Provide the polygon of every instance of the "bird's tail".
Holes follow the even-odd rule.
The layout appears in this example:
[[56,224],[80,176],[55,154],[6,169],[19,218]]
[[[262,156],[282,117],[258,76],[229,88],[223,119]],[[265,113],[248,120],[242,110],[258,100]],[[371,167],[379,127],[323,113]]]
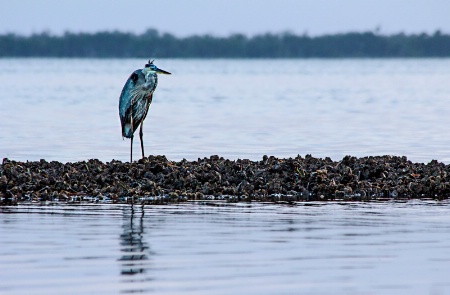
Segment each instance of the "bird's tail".
[[123,125],[122,132],[122,136],[127,138],[131,138],[133,134],[133,132],[132,127],[130,123],[127,123]]

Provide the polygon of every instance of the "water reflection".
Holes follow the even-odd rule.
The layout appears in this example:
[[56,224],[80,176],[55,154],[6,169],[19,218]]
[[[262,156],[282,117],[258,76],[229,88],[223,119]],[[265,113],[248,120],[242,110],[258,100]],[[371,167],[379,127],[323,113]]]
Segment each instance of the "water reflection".
[[23,205],[0,208],[0,294],[66,294],[68,289],[73,294],[115,294],[119,293],[194,294],[198,295],[225,294],[450,294],[448,275],[450,271],[450,202],[417,200],[408,202],[326,203],[300,203],[293,206],[270,204],[249,204],[241,203],[222,205],[204,203],[152,206],[96,205]]
[[149,266],[149,257],[150,253],[148,244],[145,240],[145,230],[143,221],[144,217],[144,206],[136,206],[133,205],[129,206],[125,206],[123,210],[123,232],[120,236],[120,242],[122,255],[119,260],[121,271],[121,276],[134,277],[127,281],[128,283],[137,282],[143,280],[147,282],[148,278],[139,276],[145,274]]

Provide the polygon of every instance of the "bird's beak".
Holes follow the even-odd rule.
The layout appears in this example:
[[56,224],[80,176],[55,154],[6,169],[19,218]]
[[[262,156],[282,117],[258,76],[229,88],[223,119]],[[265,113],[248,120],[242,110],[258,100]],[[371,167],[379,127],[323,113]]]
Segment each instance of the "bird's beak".
[[156,72],[159,74],[162,74],[171,75],[171,73],[158,68]]

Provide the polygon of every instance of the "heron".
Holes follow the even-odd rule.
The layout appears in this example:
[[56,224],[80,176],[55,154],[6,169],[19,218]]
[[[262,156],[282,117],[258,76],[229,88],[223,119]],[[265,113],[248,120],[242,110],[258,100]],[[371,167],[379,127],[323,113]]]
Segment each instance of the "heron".
[[122,134],[122,138],[131,138],[130,155],[130,164],[132,161],[133,141],[134,133],[140,124],[139,136],[141,144],[142,158],[144,158],[143,131],[143,122],[147,115],[149,107],[152,101],[153,95],[158,83],[158,74],[163,74],[170,75],[171,73],[158,68],[150,59],[143,69],[137,69],[132,73],[126,82],[122,90],[119,101],[119,114],[121,122]]

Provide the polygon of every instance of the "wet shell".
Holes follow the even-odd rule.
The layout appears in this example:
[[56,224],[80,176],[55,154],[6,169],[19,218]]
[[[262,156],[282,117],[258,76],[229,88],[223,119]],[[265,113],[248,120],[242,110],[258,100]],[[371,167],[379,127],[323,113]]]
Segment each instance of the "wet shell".
[[214,155],[210,157],[191,161],[184,159],[178,162],[170,161],[164,156],[150,156],[130,164],[115,160],[104,163],[95,159],[73,163],[48,162],[44,160],[29,162],[18,162],[4,158],[0,168],[0,201],[15,200],[20,202],[49,200],[70,201],[81,201],[87,197],[100,201],[122,202],[141,201],[147,203],[161,203],[208,199],[231,201],[288,201],[365,200],[392,198],[430,198],[447,199],[450,194],[450,166],[436,161],[427,164],[408,161],[406,157],[386,156],[356,158],[348,155],[336,163],[329,158],[317,158],[310,156],[282,159],[271,156],[264,156],[258,162],[247,159],[230,160]]

